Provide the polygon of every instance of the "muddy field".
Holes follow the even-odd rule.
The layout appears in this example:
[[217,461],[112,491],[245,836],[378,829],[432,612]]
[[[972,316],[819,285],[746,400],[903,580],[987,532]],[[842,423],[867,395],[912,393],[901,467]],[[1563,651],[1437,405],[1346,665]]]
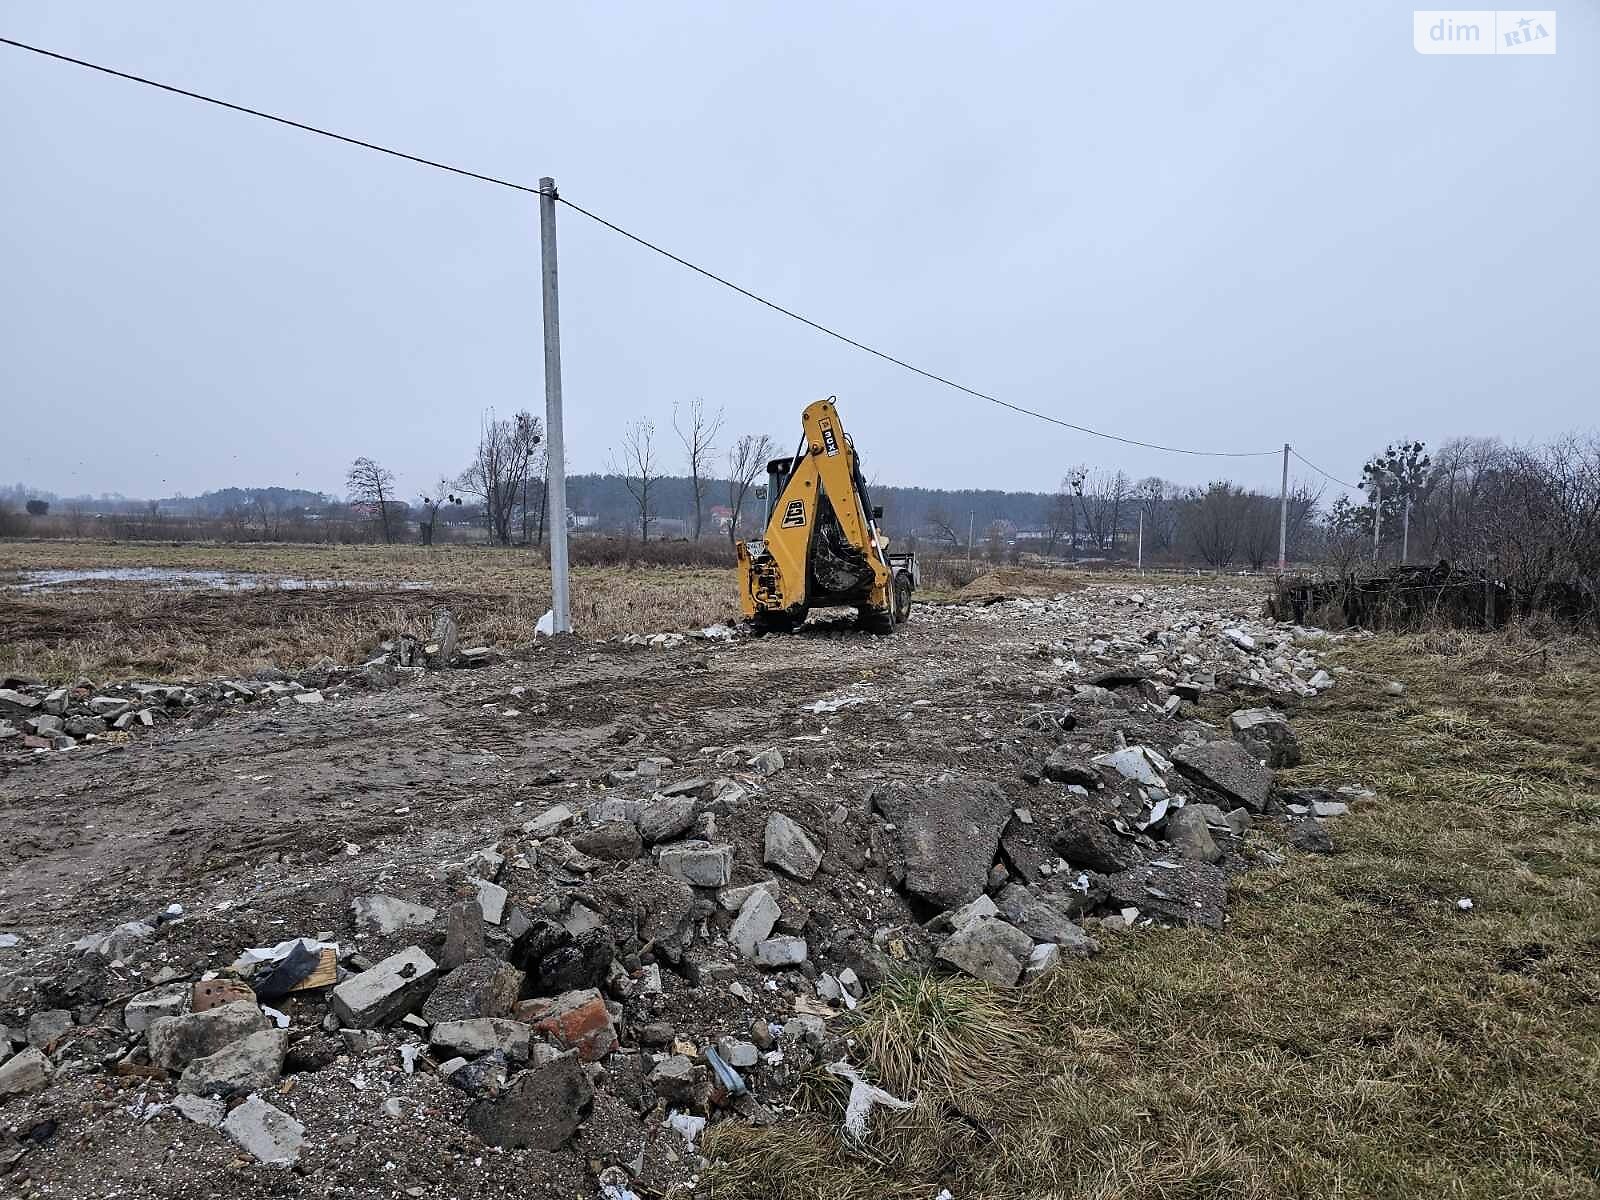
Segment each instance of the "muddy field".
[[[1323,641],[1262,622],[1254,591],[1169,583],[1157,594],[1095,583],[1062,596],[923,609],[890,639],[817,618],[796,636],[644,645],[546,641],[476,669],[400,672],[396,686],[371,687],[322,670],[316,704],[265,698],[165,717],[147,730],[62,751],[0,748],[0,1023],[10,1025],[12,1066],[33,1054],[49,1077],[0,1101],[0,1185],[21,1195],[599,1196],[730,1195],[704,1152],[748,1150],[737,1130],[780,1132],[842,1081],[826,1065],[861,1060],[848,1010],[926,969],[955,982],[993,970],[992,958],[956,969],[952,932],[978,927],[1022,940],[1010,983],[1024,958],[1081,957],[1119,940],[1199,926],[1226,930],[1230,882],[1325,849],[1342,813],[1376,802],[1363,794],[1285,793],[1247,805],[1162,757],[1229,740],[1229,710],[1269,702],[1291,713],[1310,695]],[[272,1000],[288,1029],[261,1097],[304,1128],[291,1169],[262,1164],[239,1140],[173,1109],[190,1076],[153,1063],[148,1033],[128,1033],[127,1000],[163,987],[183,994],[252,948],[301,937],[336,944],[339,979],[359,979],[408,946],[448,961],[457,904],[505,904],[484,932],[486,954],[528,966],[515,1016],[534,1027],[498,1078],[462,1083],[489,1055],[448,1076],[451,1054],[421,1026],[332,1015],[326,986]],[[577,946],[606,946],[590,977],[603,1044],[539,1023],[549,993],[525,947],[528,920]],[[689,886],[664,874],[661,851],[728,846],[726,875]],[[755,959],[735,948],[755,884],[777,900]],[[358,923],[361,900],[377,895],[432,910],[391,928]],[[937,836],[912,836],[918,804],[955,794],[961,819]],[[787,818],[820,861],[772,865],[773,818]],[[518,1079],[542,1097],[567,1094],[572,1118],[510,1110]],[[675,797],[685,821],[650,850],[636,833]],[[1216,803],[1189,841],[1161,800]],[[1124,775],[1094,758],[1141,745],[1156,751]],[[961,1105],[978,1131],[1008,1112],[993,1098]],[[720,1081],[706,1048],[737,1059],[741,1092]],[[126,944],[80,946],[128,922],[147,926]],[[988,1063],[1043,1052],[1000,1040]],[[856,1191],[835,1181],[829,1194],[890,1194],[865,1176]],[[951,1171],[971,1172],[986,1151],[972,1143]],[[995,917],[943,910],[1000,900]],[[503,1136],[512,1116],[536,1130]]]

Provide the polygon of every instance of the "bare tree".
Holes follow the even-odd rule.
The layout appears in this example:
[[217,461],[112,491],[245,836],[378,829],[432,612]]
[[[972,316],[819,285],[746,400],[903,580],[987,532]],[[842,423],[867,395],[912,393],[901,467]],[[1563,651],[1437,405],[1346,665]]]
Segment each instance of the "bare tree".
[[1275,560],[1279,538],[1280,506],[1278,499],[1252,492],[1242,494],[1239,499],[1241,517],[1240,552],[1252,569],[1261,570],[1269,560]]
[[1342,578],[1351,574],[1358,563],[1365,561],[1370,540],[1369,520],[1362,509],[1351,503],[1347,496],[1341,495],[1335,500],[1322,527],[1323,557],[1326,568],[1331,574]]
[[710,485],[705,471],[715,455],[715,441],[723,426],[725,415],[721,407],[712,412],[706,410],[703,398],[698,397],[689,404],[684,424],[680,424],[678,405],[674,405],[673,426],[684,448],[690,475],[694,503],[693,538],[697,541],[701,538],[704,512],[704,499]]
[[352,503],[364,507],[381,528],[386,543],[392,543],[390,511],[395,483],[393,473],[369,457],[363,456],[354,460],[347,475],[346,486]]
[[1134,489],[1134,499],[1143,517],[1145,546],[1153,554],[1168,554],[1175,548],[1177,539],[1180,489],[1159,477],[1151,476],[1140,481]]
[[1117,536],[1121,531],[1124,503],[1130,499],[1133,491],[1132,484],[1125,472],[1119,470],[1115,472],[1095,471],[1085,479],[1078,494],[1082,497],[1088,531],[1099,549],[1115,552]]
[[739,523],[744,502],[755,481],[765,470],[766,463],[775,456],[776,445],[768,435],[745,434],[738,438],[729,453],[729,506],[732,515],[729,530],[730,542],[737,542]]
[[1076,529],[1076,499],[1064,478],[1058,489],[1046,503],[1044,517],[1047,539],[1046,554],[1052,556],[1055,552],[1057,543],[1068,531]]
[[482,428],[479,444],[473,461],[457,480],[457,486],[463,494],[477,499],[482,505],[491,536],[504,545],[510,545],[514,511],[533,463],[536,448],[542,441],[540,420],[524,410],[509,419],[496,419],[491,410]]
[[959,548],[963,543],[963,538],[955,527],[952,519],[943,505],[936,505],[926,511],[925,522],[937,539],[948,544],[953,548]]
[[996,519],[987,525],[984,532],[984,541],[985,553],[991,563],[1000,564],[1005,560],[1007,548],[1008,526],[1006,522]]
[[649,527],[654,518],[652,491],[659,478],[659,466],[653,444],[656,431],[654,422],[647,419],[640,419],[628,425],[623,434],[620,466],[614,453],[608,460],[609,469],[614,474],[621,476],[638,509],[641,541],[648,541]]
[[[282,519],[282,510],[281,503],[275,499],[269,501],[265,492],[258,491],[253,494],[253,507],[256,519],[260,525],[262,540],[276,541],[280,534]],[[157,516],[157,509],[152,506],[151,513],[152,517]]]
[[1232,563],[1239,554],[1244,531],[1247,496],[1239,486],[1224,480],[1212,482],[1203,492],[1194,493],[1185,505],[1184,528],[1190,544],[1203,561],[1213,568],[1222,568]]
[[450,490],[450,484],[442,478],[437,484],[432,495],[424,495],[420,497],[424,518],[419,524],[419,535],[421,546],[432,546],[435,542],[437,520],[441,507],[462,505],[462,500]]

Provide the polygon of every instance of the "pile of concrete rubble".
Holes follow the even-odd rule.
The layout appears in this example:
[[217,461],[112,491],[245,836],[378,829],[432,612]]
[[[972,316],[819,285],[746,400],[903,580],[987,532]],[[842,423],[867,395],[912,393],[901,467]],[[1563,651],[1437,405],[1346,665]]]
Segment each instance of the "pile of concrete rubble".
[[375,655],[360,665],[344,666],[327,657],[292,675],[276,668],[259,669],[247,679],[224,678],[202,683],[131,682],[100,686],[85,677],[69,685],[53,686],[28,676],[0,676],[0,749],[69,750],[81,743],[117,742],[162,723],[179,719],[195,729],[240,706],[261,704],[310,705],[356,691],[385,689],[428,670],[483,667],[502,660],[502,654],[487,646],[458,647],[455,621],[446,609],[438,612],[433,638],[426,642],[407,634],[378,644]]
[[[1009,765],[1002,773],[947,769],[853,787],[839,775],[829,728],[786,745],[710,747],[689,767],[656,756],[619,764],[481,848],[380,894],[332,881],[321,928],[302,927],[272,946],[214,942],[208,955],[184,926],[224,932],[238,912],[166,910],[44,953],[0,989],[0,1102],[95,1073],[139,1080],[145,1121],[164,1114],[210,1127],[264,1164],[300,1164],[310,1142],[287,1079],[330,1071],[388,1092],[383,1109],[400,1122],[450,1088],[464,1128],[488,1147],[579,1153],[613,1195],[662,1191],[696,1172],[698,1138],[707,1120],[777,1121],[806,1070],[849,1071],[845,1015],[894,971],[947,969],[1010,988],[1151,926],[1223,926],[1230,874],[1283,860],[1286,845],[1323,853],[1333,848],[1326,820],[1344,812],[1352,796],[1276,790],[1273,770],[1298,763],[1301,749],[1276,698],[1311,695],[1334,684],[1288,625],[1226,626],[1151,607],[1152,629],[1140,639],[1095,634],[1038,647],[1034,660],[1061,681],[1020,713],[997,713],[973,734]],[[848,691],[807,705],[805,721],[915,721]],[[78,688],[0,696],[54,717],[109,708],[111,698]],[[1194,718],[1192,708],[1218,689],[1257,695],[1220,725]],[[173,688],[119,714],[202,703],[199,689]],[[268,681],[261,690],[282,702],[304,704],[309,684]],[[29,1148],[25,1136],[0,1149],[0,1172],[20,1161]],[[1016,603],[1058,614],[1071,597]],[[990,608],[959,619],[996,620]]]

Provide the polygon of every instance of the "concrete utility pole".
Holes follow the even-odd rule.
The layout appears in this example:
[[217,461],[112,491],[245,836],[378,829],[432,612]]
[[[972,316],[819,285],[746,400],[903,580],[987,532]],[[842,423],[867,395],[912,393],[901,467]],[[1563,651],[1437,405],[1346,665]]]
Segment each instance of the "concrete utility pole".
[[571,633],[563,424],[560,360],[556,224],[556,188],[552,177],[540,179],[540,208],[547,447],[546,475],[551,513],[550,546],[553,633]]
[[1137,568],[1142,574],[1142,550],[1144,518],[1142,508],[1138,514],[1137,566]]
[[969,509],[969,526],[968,555],[968,560],[969,566],[972,561],[973,555],[975,520],[975,511]]
[[1381,526],[1382,487],[1379,479],[1375,474],[1374,481],[1374,510],[1373,533],[1373,560],[1374,564],[1378,563]]
[[1287,506],[1287,482],[1290,448],[1289,444],[1285,443],[1283,448],[1282,473],[1280,492],[1280,528],[1278,566],[1279,574],[1285,573],[1286,568]]
[[1408,561],[1409,525],[1409,520],[1411,509],[1411,500],[1408,494],[1406,500],[1403,515],[1402,552],[1401,564],[1405,565]]

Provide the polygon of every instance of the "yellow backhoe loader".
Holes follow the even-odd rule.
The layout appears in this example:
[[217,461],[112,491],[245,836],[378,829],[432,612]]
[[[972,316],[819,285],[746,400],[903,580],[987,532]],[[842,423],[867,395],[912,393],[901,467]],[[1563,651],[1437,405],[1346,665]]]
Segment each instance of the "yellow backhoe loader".
[[912,594],[920,579],[915,554],[887,554],[888,541],[876,528],[883,510],[871,506],[857,453],[840,420],[834,396],[808,405],[803,414],[803,439],[794,457],[772,460],[767,466],[765,536],[736,543],[741,601],[744,614],[759,630],[775,632],[797,629],[812,607],[855,607],[864,627],[888,633],[911,616]]

